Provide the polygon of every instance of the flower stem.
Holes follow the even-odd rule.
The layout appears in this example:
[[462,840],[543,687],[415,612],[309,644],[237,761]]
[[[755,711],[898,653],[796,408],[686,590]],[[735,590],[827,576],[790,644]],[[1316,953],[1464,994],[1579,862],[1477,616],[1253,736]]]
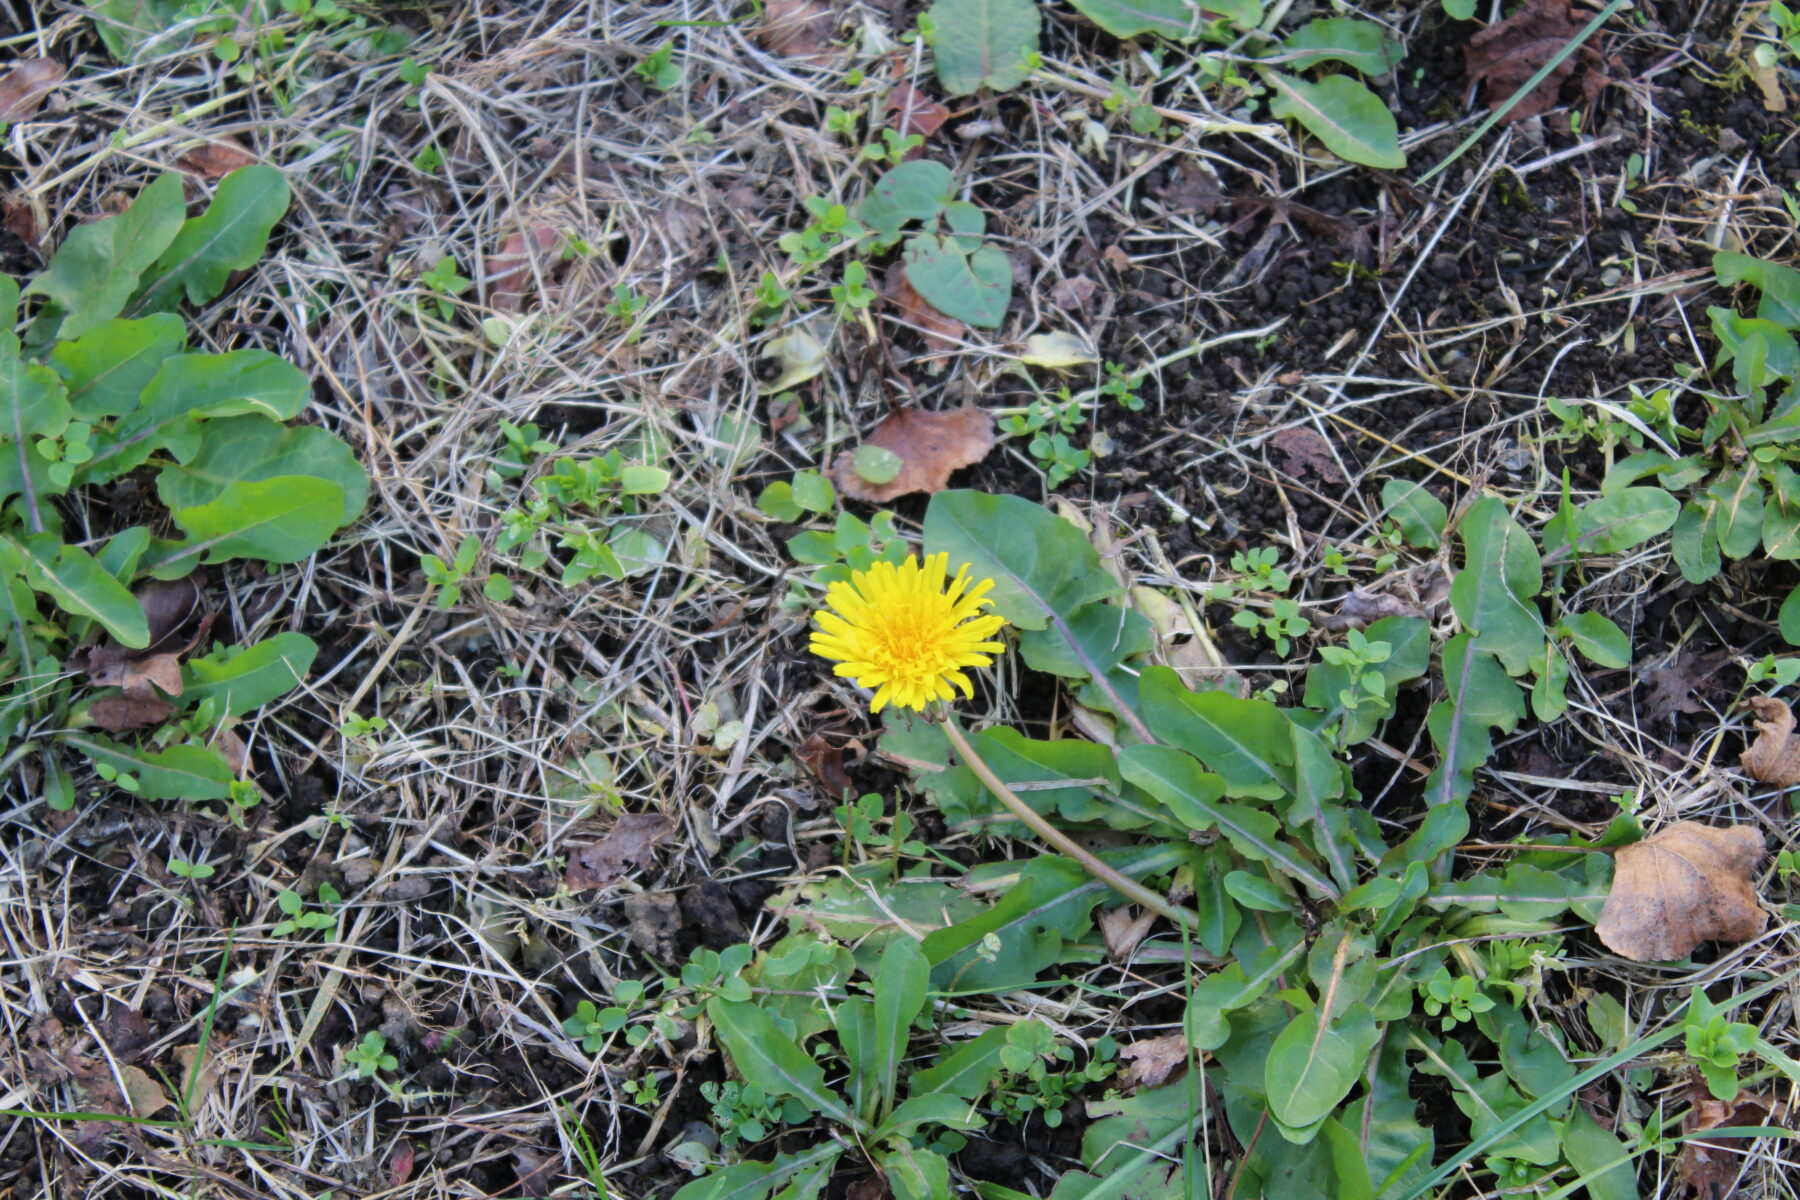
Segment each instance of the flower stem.
[[947,717],[941,723],[947,737],[959,755],[980,780],[1015,817],[1051,846],[1079,863],[1094,877],[1133,901],[1183,927],[1198,928],[1202,919],[1196,912],[1170,904],[1168,900],[1099,859],[1024,803],[991,769],[951,718]]

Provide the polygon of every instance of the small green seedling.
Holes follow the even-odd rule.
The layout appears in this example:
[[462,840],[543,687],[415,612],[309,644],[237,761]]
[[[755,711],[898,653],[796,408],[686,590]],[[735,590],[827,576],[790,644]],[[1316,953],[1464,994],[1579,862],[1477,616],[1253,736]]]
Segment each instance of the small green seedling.
[[216,872],[216,868],[211,864],[203,862],[190,862],[176,858],[171,858],[166,861],[170,873],[179,877],[197,881],[212,877]]
[[1286,656],[1291,648],[1291,639],[1305,634],[1311,627],[1310,620],[1299,615],[1299,602],[1286,598],[1276,598],[1269,603],[1269,615],[1261,616],[1251,610],[1241,610],[1233,616],[1232,623],[1253,633],[1259,633],[1272,643],[1278,655]]
[[291,889],[284,889],[277,894],[276,904],[287,917],[271,928],[271,936],[284,937],[301,930],[335,930],[338,920],[330,910],[343,901],[341,895],[330,883],[320,883],[317,892],[318,909],[308,909],[299,893]]
[[672,62],[674,43],[666,43],[633,67],[633,72],[648,85],[659,91],[669,91],[679,84],[682,70]]
[[1423,1010],[1430,1016],[1441,1016],[1441,1027],[1447,1031],[1462,1023],[1473,1020],[1476,1014],[1487,1012],[1494,1008],[1495,1002],[1481,991],[1479,981],[1469,974],[1452,978],[1447,968],[1440,967],[1434,975],[1419,986]]
[[372,1079],[380,1072],[397,1070],[399,1066],[398,1058],[387,1050],[387,1040],[381,1033],[372,1031],[364,1035],[359,1044],[343,1051],[344,1062],[352,1068],[359,1079]]
[[453,560],[447,564],[438,555],[426,554],[420,558],[421,568],[429,584],[440,589],[434,605],[439,611],[448,611],[460,603],[462,585],[473,569],[481,548],[480,538],[472,534],[463,539]]
[[454,308],[452,298],[468,290],[473,282],[460,274],[458,262],[454,256],[446,254],[428,269],[419,274],[418,283],[433,295],[431,302],[441,320],[448,322],[453,318]]
[[1713,1097],[1724,1102],[1733,1101],[1739,1090],[1738,1065],[1741,1057],[1756,1051],[1759,1037],[1756,1026],[1745,1023],[1728,1021],[1720,1007],[1713,1004],[1701,990],[1696,989],[1684,1018],[1687,1053],[1701,1073]]

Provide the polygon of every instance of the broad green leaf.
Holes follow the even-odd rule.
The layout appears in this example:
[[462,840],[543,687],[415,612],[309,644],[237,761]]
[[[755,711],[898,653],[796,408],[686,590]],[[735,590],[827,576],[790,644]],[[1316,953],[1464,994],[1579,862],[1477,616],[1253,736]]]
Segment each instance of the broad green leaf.
[[1222,969],[1197,982],[1188,995],[1184,1026],[1190,1043],[1201,1050],[1216,1050],[1229,1036],[1229,1028],[1224,1018],[1231,1012],[1252,1004],[1261,997],[1273,981],[1306,951],[1306,945],[1295,930],[1292,939],[1263,946],[1249,960],[1228,962]]
[[1344,1126],[1355,1133],[1378,1197],[1390,1197],[1400,1185],[1414,1183],[1430,1172],[1435,1148],[1434,1130],[1418,1123],[1418,1106],[1410,1091],[1413,1074],[1406,1061],[1406,1048],[1399,1037],[1386,1036],[1374,1060],[1374,1070],[1363,1075],[1368,1084],[1364,1094],[1345,1108],[1340,1118]]
[[1770,470],[1768,500],[1764,512],[1762,540],[1765,555],[1771,559],[1786,561],[1800,558],[1800,475],[1784,463],[1776,463]]
[[1210,1116],[1191,1076],[1119,1099],[1095,1099],[1088,1102],[1087,1114],[1094,1119],[1081,1136],[1081,1159],[1088,1172],[1069,1172],[1060,1179],[1051,1193],[1051,1200],[1125,1200],[1134,1196],[1146,1200],[1171,1195],[1169,1167],[1174,1164],[1173,1182],[1180,1188],[1183,1151]]
[[313,640],[299,633],[283,632],[247,648],[229,647],[206,656],[191,658],[184,664],[184,703],[192,709],[207,699],[214,699],[222,716],[240,716],[290,693],[303,681],[319,650]]
[[1684,578],[1691,583],[1704,583],[1717,576],[1722,568],[1715,518],[1715,506],[1712,501],[1689,500],[1682,508],[1671,531],[1670,551]]
[[189,508],[216,500],[231,484],[283,476],[310,476],[328,480],[343,489],[344,503],[340,521],[347,525],[362,514],[369,490],[368,476],[349,446],[333,434],[314,425],[289,426],[255,413],[206,422],[202,427],[199,453],[186,463],[166,466],[156,476],[157,495],[171,509]]
[[971,579],[993,578],[993,610],[1019,629],[1044,629],[1059,615],[1065,623],[1079,607],[1118,593],[1119,587],[1101,568],[1097,552],[1076,527],[1041,506],[1015,496],[949,489],[932,497],[923,526],[926,553],[947,552],[953,574],[960,563],[969,563]]
[[205,304],[222,293],[232,272],[253,267],[264,255],[270,232],[287,210],[290,197],[286,180],[276,167],[255,163],[232,172],[222,179],[213,199],[203,214],[187,221],[144,275],[147,283],[131,303],[132,312],[140,314],[173,309],[184,293],[189,304]]
[[89,421],[128,415],[139,407],[141,394],[168,358],[183,351],[186,341],[185,323],[175,314],[158,314],[140,320],[116,319],[104,322],[77,339],[59,341],[51,352],[50,363],[63,377],[74,416]]
[[150,644],[149,628],[138,600],[92,556],[77,546],[63,544],[55,534],[43,534],[12,544],[23,557],[26,580],[33,589],[49,597],[64,612],[96,622],[124,646],[142,649]]
[[132,65],[145,50],[176,50],[187,43],[180,35],[183,31],[182,0],[89,0],[85,7],[92,18],[95,30],[113,58],[122,64]]
[[899,164],[886,172],[873,184],[858,210],[858,219],[879,235],[893,238],[907,221],[931,222],[953,198],[953,178],[949,168],[933,160],[921,158]]
[[48,367],[27,362],[15,355],[0,354],[0,436],[10,440],[13,448],[7,453],[30,453],[32,439],[60,436],[70,423],[71,411],[62,380]]
[[1005,317],[1012,290],[1012,269],[1005,253],[995,246],[984,245],[967,255],[951,241],[927,232],[908,238],[903,254],[903,269],[906,280],[925,301],[944,314],[980,328],[997,328]]
[[218,751],[186,743],[155,752],[131,748],[99,735],[64,734],[58,740],[97,763],[104,764],[135,777],[138,785],[135,795],[144,800],[180,800],[199,802],[226,799],[234,777],[230,766]]
[[935,30],[932,40],[938,78],[951,96],[969,95],[983,88],[1005,92],[1023,83],[1031,69],[1031,60],[1038,48],[1040,17],[1034,0],[936,0],[927,12]]
[[1292,744],[1287,718],[1273,704],[1220,691],[1194,692],[1186,688],[1172,669],[1159,666],[1146,669],[1141,675],[1139,694],[1145,721],[1158,738],[1195,755],[1224,781],[1227,795],[1271,799],[1285,795],[1292,761]]
[[1579,652],[1599,666],[1617,669],[1629,667],[1631,658],[1630,638],[1610,619],[1598,613],[1584,612],[1565,617],[1560,624]]
[[1582,505],[1578,511],[1573,549],[1579,553],[1619,554],[1627,552],[1668,530],[1675,523],[1680,507],[1679,502],[1665,490],[1655,487],[1628,487],[1605,495]]
[[1440,544],[1448,522],[1448,508],[1423,485],[1412,481],[1395,479],[1387,482],[1382,489],[1382,507],[1395,521],[1408,545],[1423,549],[1436,549]]
[[[1116,793],[1121,783],[1111,752],[1105,747],[1080,739],[1031,740],[1011,727],[997,726],[976,736],[978,752],[1002,782],[1012,785],[1032,785],[1021,793],[1021,799],[1034,810],[1045,814],[1056,813],[1071,821],[1104,820],[1110,803],[1096,794],[1096,787],[1104,787]],[[1023,836],[1023,827],[1009,820],[994,827],[995,834]],[[1005,811],[983,791],[983,815]],[[1066,780],[1070,786],[1050,786]]]
[[1778,627],[1783,639],[1791,645],[1800,646],[1800,586],[1791,591],[1783,602],[1778,613]]
[[1411,1048],[1425,1053],[1417,1070],[1449,1080],[1456,1105],[1469,1117],[1476,1141],[1485,1142],[1490,1135],[1503,1134],[1499,1139],[1484,1146],[1487,1152],[1544,1166],[1552,1165],[1559,1158],[1559,1142],[1553,1125],[1543,1111],[1514,1126],[1513,1117],[1528,1109],[1528,1102],[1512,1088],[1504,1070],[1481,1077],[1462,1044],[1452,1039],[1439,1040],[1415,1024],[1406,1033]]
[[1763,291],[1756,315],[1762,319],[1772,321],[1790,330],[1800,330],[1800,270],[1764,261],[1740,253],[1720,252],[1714,255],[1714,268],[1718,283],[1726,287],[1745,281]]
[[1321,1128],[1322,1139],[1330,1156],[1337,1184],[1337,1200],[1374,1200],[1376,1195],[1363,1148],[1355,1135],[1339,1119],[1327,1118]]
[[892,1190],[894,1200],[951,1200],[948,1160],[934,1151],[915,1147],[905,1140],[890,1143],[888,1149],[880,1155],[880,1164]]
[[1356,1083],[1379,1036],[1379,1030],[1365,1005],[1357,1003],[1335,1022],[1324,1023],[1317,1008],[1299,1015],[1275,1040],[1266,1065],[1265,1084],[1271,1113],[1286,1126],[1297,1130],[1314,1124],[1330,1114]]
[[911,1027],[925,1003],[931,968],[917,942],[907,937],[893,939],[883,953],[873,978],[874,994],[873,1020],[874,1050],[872,1077],[874,1092],[864,1099],[864,1118],[873,1122],[882,1119],[891,1107],[898,1089],[899,1067],[907,1052]]
[[119,314],[137,288],[141,276],[172,245],[186,218],[181,175],[169,172],[150,182],[122,214],[75,226],[24,295],[44,295],[65,314],[57,333],[61,339],[77,338]]
[[1745,558],[1756,550],[1761,540],[1765,506],[1764,491],[1758,470],[1753,460],[1747,460],[1742,467],[1724,471],[1707,487],[1705,495],[1716,504],[1714,523],[1720,553],[1732,560]]
[[1108,674],[1127,658],[1149,652],[1153,644],[1153,632],[1148,620],[1133,608],[1097,602],[1079,609],[1069,620],[1066,639],[1061,630],[1025,631],[1020,635],[1019,649],[1031,669],[1074,679],[1089,679],[1097,669]]
[[1365,75],[1378,76],[1387,72],[1401,60],[1402,51],[1381,26],[1370,21],[1350,18],[1321,18],[1310,21],[1291,34],[1283,44],[1279,59],[1283,65],[1295,70],[1304,70],[1325,61],[1344,62]]
[[871,1137],[877,1141],[892,1136],[909,1134],[921,1126],[931,1125],[964,1130],[979,1129],[985,1125],[985,1119],[970,1101],[943,1092],[929,1091],[912,1096],[898,1105],[892,1114]]
[[97,439],[95,452],[77,481],[105,482],[143,464],[155,450],[165,447],[178,462],[188,463],[200,452],[204,441],[198,418],[219,419],[255,413],[282,422],[296,416],[310,398],[310,382],[296,366],[267,351],[248,349],[221,354],[179,354],[168,357],[143,391],[140,408],[123,419],[109,437]]
[[1540,557],[1530,535],[1509,515],[1503,502],[1492,496],[1479,499],[1466,513],[1459,527],[1465,562],[1451,585],[1450,602],[1459,620],[1476,638],[1476,649],[1495,655],[1511,675],[1523,674],[1546,641],[1546,631],[1535,601],[1543,582]]
[[744,1162],[724,1167],[686,1185],[676,1192],[673,1200],[764,1200],[775,1187],[793,1180],[816,1176],[823,1182],[842,1153],[843,1145],[828,1139],[800,1154],[778,1156],[772,1163]]
[[1297,850],[1279,838],[1281,824],[1273,814],[1220,800],[1225,786],[1219,776],[1205,771],[1192,756],[1172,746],[1130,744],[1119,752],[1120,773],[1168,807],[1177,819],[1199,833],[1216,827],[1242,855],[1277,866],[1283,873],[1321,895],[1335,899],[1340,891],[1330,878],[1309,863]]
[[[858,997],[843,1001],[837,1005],[835,1014],[838,1038],[851,1068],[843,1086],[852,1108],[867,1117],[876,1104],[879,1094],[874,1078],[879,1045],[875,1030],[874,1004],[868,1000]],[[890,946],[903,941],[911,941],[911,937],[899,937],[888,942]]]
[[1587,1112],[1584,1106],[1577,1104],[1564,1125],[1562,1133],[1562,1145],[1565,1158],[1578,1174],[1590,1200],[1640,1200],[1635,1171],[1630,1160],[1632,1153],[1617,1135],[1602,1128]]
[[1406,166],[1406,158],[1399,145],[1397,123],[1386,105],[1362,83],[1346,75],[1332,75],[1315,83],[1274,71],[1261,71],[1262,78],[1274,89],[1269,112],[1278,119],[1294,118],[1341,159],[1377,168],[1396,169]]
[[18,282],[10,275],[0,272],[0,355],[17,356],[21,351],[21,344],[15,329],[17,325],[20,296]]
[[1366,697],[1355,710],[1346,711],[1340,697],[1351,686],[1347,669],[1320,660],[1308,668],[1302,704],[1321,713],[1321,727],[1335,721],[1342,721],[1341,738],[1344,745],[1355,745],[1367,740],[1392,709],[1393,700],[1401,684],[1423,677],[1429,666],[1431,647],[1430,621],[1415,617],[1385,617],[1370,624],[1364,632],[1369,643],[1384,642],[1390,646],[1389,658],[1371,670],[1384,681],[1383,698]]
[[913,1073],[909,1078],[909,1089],[914,1099],[936,1094],[953,1097],[962,1102],[974,1101],[987,1092],[1003,1069],[999,1052],[1006,1046],[1006,1027],[995,1027],[958,1047],[929,1067]]
[[1501,1064],[1509,1077],[1528,1097],[1573,1096],[1571,1085],[1578,1070],[1567,1059],[1559,1046],[1556,1033],[1548,1027],[1534,1028],[1529,1018],[1511,1005],[1501,1002],[1480,1018],[1484,1028],[1498,1045]]
[[1225,889],[1240,906],[1253,912],[1276,913],[1290,913],[1296,911],[1297,905],[1292,892],[1278,886],[1265,875],[1239,869],[1229,872],[1224,879]]
[[1074,8],[1114,37],[1124,39],[1150,33],[1172,38],[1182,38],[1192,34],[1200,18],[1197,6],[1189,0],[1070,0]]
[[171,517],[189,536],[173,557],[151,567],[165,576],[177,560],[188,567],[196,561],[215,563],[237,558],[254,558],[271,563],[294,563],[319,550],[342,523],[344,507],[343,490],[334,482],[309,476],[279,476],[270,479],[230,484],[210,503],[172,511]]
[[706,1012],[739,1074],[748,1082],[758,1085],[771,1097],[792,1097],[805,1103],[813,1111],[858,1130],[867,1130],[863,1122],[845,1106],[840,1097],[826,1086],[823,1068],[782,1032],[754,1002],[734,1002],[715,997],[706,1002]]
[[1480,649],[1471,635],[1466,633],[1455,636],[1443,647],[1442,660],[1447,696],[1428,713],[1428,726],[1442,757],[1426,786],[1426,800],[1429,805],[1457,803],[1469,796],[1474,772],[1492,752],[1491,727],[1510,732],[1525,714],[1521,691],[1494,656]]

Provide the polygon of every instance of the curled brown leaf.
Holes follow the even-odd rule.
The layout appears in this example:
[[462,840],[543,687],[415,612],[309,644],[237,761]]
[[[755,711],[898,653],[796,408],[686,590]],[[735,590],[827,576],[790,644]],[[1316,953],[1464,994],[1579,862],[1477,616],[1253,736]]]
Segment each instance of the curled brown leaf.
[[539,270],[547,275],[551,261],[547,258],[560,242],[562,236],[555,227],[540,224],[533,227],[528,233],[515,233],[504,240],[500,248],[487,262],[487,293],[489,306],[501,313],[516,313],[520,311],[524,295],[533,280],[533,252],[540,258]]
[[605,886],[617,881],[632,867],[647,868],[654,865],[654,848],[671,834],[675,828],[673,820],[661,813],[627,813],[621,815],[611,831],[598,842],[573,848],[569,855],[564,881],[571,891],[580,891]]
[[776,55],[821,65],[829,61],[828,44],[836,23],[836,17],[831,6],[819,0],[767,0],[764,10],[764,19],[757,36],[767,50]]
[[1757,718],[1752,722],[1758,733],[1756,740],[1742,753],[1740,761],[1746,772],[1759,781],[1786,787],[1800,784],[1800,740],[1795,737],[1795,717],[1787,704],[1768,697],[1752,696],[1746,702]]
[[35,115],[48,95],[65,77],[66,72],[62,64],[48,58],[37,58],[21,62],[0,78],[0,122],[13,123],[28,120]]
[[853,450],[840,454],[833,467],[832,476],[839,489],[849,496],[874,503],[884,503],[913,492],[935,493],[945,489],[954,470],[982,461],[994,445],[993,419],[986,411],[972,407],[932,413],[910,407],[895,410],[882,420],[865,444],[889,450],[902,460],[898,474],[886,484],[871,484],[855,471]]
[[1172,1073],[1186,1062],[1189,1049],[1183,1032],[1177,1032],[1136,1041],[1119,1050],[1120,1058],[1127,1062],[1124,1079],[1127,1086],[1154,1088],[1165,1082]]
[[1740,943],[1763,932],[1768,914],[1760,907],[1749,877],[1766,852],[1761,834],[1748,826],[1718,827],[1686,821],[1672,824],[1643,841],[1617,851],[1614,881],[1595,929],[1600,941],[1615,953],[1638,962],[1669,961],[1685,958],[1704,940]]
[[[1515,13],[1477,33],[1464,49],[1469,78],[1484,85],[1491,108],[1510,100],[1539,70],[1561,53],[1586,25],[1570,13],[1570,0],[1533,0]],[[1508,112],[1505,119],[1514,122],[1538,115],[1556,106],[1562,84],[1582,71],[1582,92],[1591,98],[1606,82],[1601,55],[1589,45],[1585,45],[1561,60],[1543,81]]]
[[209,179],[220,179],[234,171],[260,161],[257,156],[235,139],[228,136],[220,136],[189,151],[176,160],[179,167]]

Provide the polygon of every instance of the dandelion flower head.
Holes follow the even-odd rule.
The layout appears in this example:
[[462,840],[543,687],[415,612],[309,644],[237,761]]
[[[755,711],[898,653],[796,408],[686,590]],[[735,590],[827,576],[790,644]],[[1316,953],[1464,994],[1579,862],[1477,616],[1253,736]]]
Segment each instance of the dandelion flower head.
[[1003,617],[982,611],[993,604],[987,595],[994,585],[990,578],[970,585],[967,563],[948,581],[948,553],[936,553],[922,561],[911,555],[899,566],[883,561],[827,588],[826,607],[817,613],[809,649],[836,664],[834,674],[875,690],[870,709],[877,713],[890,704],[917,710],[934,700],[950,700],[955,689],[972,699],[974,686],[963,668],[988,666],[1005,645],[992,639],[1006,623]]

